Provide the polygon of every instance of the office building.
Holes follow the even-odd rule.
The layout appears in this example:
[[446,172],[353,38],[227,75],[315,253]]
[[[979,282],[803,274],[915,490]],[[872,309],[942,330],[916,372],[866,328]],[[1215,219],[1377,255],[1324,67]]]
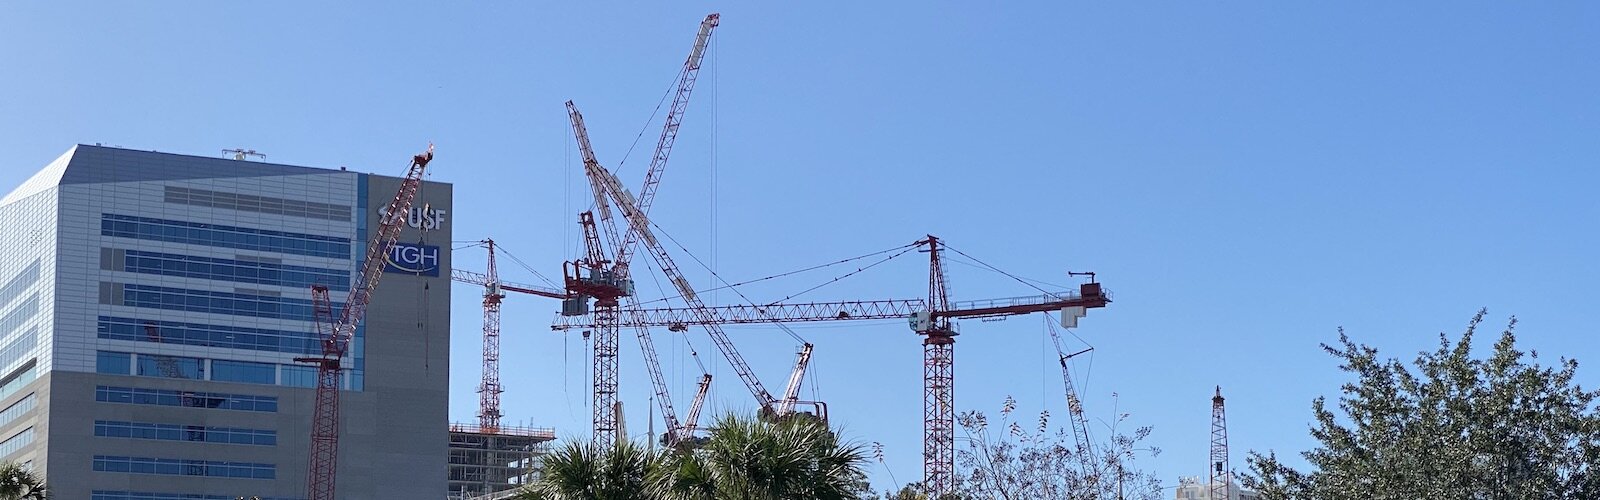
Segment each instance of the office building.
[[[304,497],[315,370],[293,358],[321,354],[308,287],[328,285],[338,311],[363,259],[381,209],[394,197],[400,178],[345,171],[82,145],[68,151],[0,200],[0,216],[8,225],[0,237],[0,363],[0,460],[28,463],[45,478],[57,498],[101,500],[292,499]],[[436,498],[418,492],[446,492],[451,185],[429,182],[423,184],[398,245],[387,257],[386,270],[344,364],[337,492],[347,499]],[[400,175],[412,151],[395,151],[393,164],[370,169]]]

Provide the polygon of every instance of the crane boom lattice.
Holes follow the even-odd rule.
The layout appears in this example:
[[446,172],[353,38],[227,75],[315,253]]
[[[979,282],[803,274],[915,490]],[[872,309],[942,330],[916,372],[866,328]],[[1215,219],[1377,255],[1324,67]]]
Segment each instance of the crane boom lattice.
[[327,286],[317,285],[312,288],[314,314],[322,342],[323,356],[295,358],[297,362],[314,363],[318,369],[307,484],[307,500],[331,500],[335,498],[339,428],[339,398],[342,363],[358,324],[363,320],[372,293],[382,277],[387,255],[397,240],[415,199],[424,171],[434,154],[431,143],[425,152],[414,156],[395,196],[381,213],[376,235],[369,241],[362,267],[357,273],[343,308],[334,321]]

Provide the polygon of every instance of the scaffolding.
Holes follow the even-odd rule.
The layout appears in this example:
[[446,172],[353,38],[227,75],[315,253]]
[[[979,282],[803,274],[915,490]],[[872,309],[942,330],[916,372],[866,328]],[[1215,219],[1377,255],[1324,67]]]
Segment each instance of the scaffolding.
[[448,481],[450,497],[459,498],[488,494],[514,489],[537,479],[542,458],[548,451],[548,443],[555,439],[554,429],[502,426],[494,433],[485,433],[479,425],[460,423],[449,426],[449,474]]

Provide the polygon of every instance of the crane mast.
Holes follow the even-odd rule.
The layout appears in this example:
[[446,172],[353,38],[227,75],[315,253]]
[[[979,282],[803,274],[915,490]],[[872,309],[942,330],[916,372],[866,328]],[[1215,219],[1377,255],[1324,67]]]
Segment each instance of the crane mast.
[[484,285],[483,301],[484,317],[483,325],[482,368],[482,379],[478,390],[480,396],[479,425],[482,433],[498,433],[502,414],[499,408],[500,396],[503,391],[499,379],[500,308],[505,295],[500,288],[495,253],[495,244],[493,239],[485,239],[481,242],[486,246],[488,255],[486,281]]
[[929,318],[919,324],[918,333],[924,335],[924,408],[924,483],[935,495],[950,491],[954,470],[954,451],[953,346],[956,333],[948,317],[934,315],[939,312],[950,310],[947,287],[941,259],[940,240],[930,234],[924,242],[929,246],[930,266],[928,306]]
[[425,152],[414,156],[395,196],[386,206],[386,211],[381,213],[377,233],[369,242],[361,268],[338,317],[334,321],[328,287],[320,285],[313,286],[312,292],[315,323],[322,339],[323,354],[319,357],[300,357],[295,361],[315,364],[318,369],[307,484],[307,500],[333,500],[335,493],[339,430],[338,425],[341,360],[345,356],[358,324],[363,320],[372,293],[382,276],[386,256],[397,240],[415,199],[425,168],[435,154],[431,143]]
[[[593,338],[592,444],[599,450],[609,449],[618,437],[622,422],[617,411],[618,403],[616,399],[618,366],[619,298],[631,294],[631,282],[616,276],[608,265],[593,213],[586,211],[578,215],[587,254],[584,259],[569,264],[564,272],[566,289],[575,296],[564,308],[564,313],[579,313],[582,306],[586,306],[586,296],[595,298],[594,309],[591,314],[594,321]],[[594,157],[583,141],[586,163]]]
[[1211,460],[1209,484],[1209,498],[1216,500],[1231,500],[1231,470],[1229,466],[1229,455],[1227,443],[1227,431],[1225,415],[1224,398],[1220,392],[1220,386],[1217,386],[1212,403],[1213,412],[1210,456]]

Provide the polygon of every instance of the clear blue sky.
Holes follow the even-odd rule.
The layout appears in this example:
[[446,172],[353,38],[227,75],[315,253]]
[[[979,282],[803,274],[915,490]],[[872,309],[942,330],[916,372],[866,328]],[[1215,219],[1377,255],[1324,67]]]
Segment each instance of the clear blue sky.
[[[1591,287],[1600,280],[1596,159],[1600,159],[1600,8],[1589,2],[1489,3],[1485,2],[1148,4],[1042,3],[749,6],[690,2],[632,5],[537,2],[455,5],[325,4],[8,2],[0,5],[0,149],[6,152],[0,185],[13,186],[77,142],[212,156],[223,148],[255,148],[278,162],[396,174],[430,139],[439,145],[432,179],[455,183],[454,235],[461,240],[491,236],[549,277],[575,253],[575,213],[588,205],[561,102],[574,98],[585,112],[600,158],[636,186],[657,129],[652,125],[626,165],[621,160],[677,71],[702,16],[720,10],[723,19],[653,214],[662,227],[730,279],[740,280],[905,244],[930,232],[990,264],[1034,279],[1067,284],[1066,270],[1096,270],[1117,302],[1092,312],[1076,333],[1097,349],[1078,375],[1091,415],[1129,412],[1165,453],[1143,463],[1165,479],[1205,472],[1212,386],[1228,395],[1235,468],[1247,449],[1306,450],[1310,400],[1334,393],[1345,378],[1318,348],[1341,324],[1355,338],[1402,358],[1435,344],[1438,332],[1458,333],[1476,308],[1489,307],[1495,325],[1516,314],[1524,348],[1598,363]],[[920,346],[901,321],[800,329],[816,345],[815,386],[851,437],[884,443],[889,467],[874,466],[874,480],[884,487],[920,477]],[[513,296],[505,311],[505,409],[509,419],[584,435],[588,424],[583,343],[548,332],[554,301]],[[1060,379],[1037,316],[992,323],[966,322],[957,347],[957,406],[994,411],[1007,393],[1018,398],[1026,422],[1042,407],[1063,416]],[[479,371],[479,292],[463,285],[454,291],[451,418],[473,420]],[[915,253],[802,297],[813,300],[915,297],[926,293],[925,255]],[[795,343],[771,327],[730,330],[769,388],[782,385]],[[950,280],[957,300],[1020,295],[1033,290],[970,266],[953,265]],[[623,385],[633,432],[644,432],[648,386],[633,339],[625,334]],[[698,330],[687,335],[719,375],[713,410],[749,410],[752,400]],[[680,409],[687,406],[696,374],[678,334],[657,337]],[[840,274],[831,270],[750,289],[755,300],[774,300]],[[690,276],[705,287],[712,278],[680,252]],[[457,267],[481,267],[481,253],[458,252]],[[1579,381],[1595,387],[1600,373],[1585,364]],[[507,279],[538,281],[520,268],[505,266]],[[640,278],[642,294],[660,296],[652,279]]]

